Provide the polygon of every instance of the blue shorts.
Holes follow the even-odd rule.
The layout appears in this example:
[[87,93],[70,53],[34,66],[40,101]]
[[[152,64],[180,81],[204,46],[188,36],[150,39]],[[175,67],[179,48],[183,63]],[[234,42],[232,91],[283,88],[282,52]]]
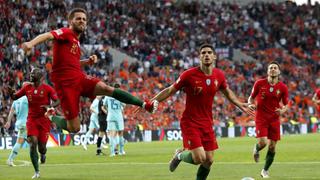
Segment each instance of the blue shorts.
[[121,122],[115,121],[108,121],[108,125],[107,127],[108,131],[123,131],[124,129],[124,123],[122,120]]

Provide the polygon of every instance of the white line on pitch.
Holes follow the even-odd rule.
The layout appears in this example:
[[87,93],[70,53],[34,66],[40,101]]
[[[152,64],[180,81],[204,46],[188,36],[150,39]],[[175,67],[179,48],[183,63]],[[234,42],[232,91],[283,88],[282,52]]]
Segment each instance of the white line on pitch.
[[[91,163],[66,163],[48,164],[43,165],[46,166],[66,166],[71,165],[69,166],[82,165],[168,165],[168,163],[160,162],[104,162],[98,163],[95,162]],[[320,164],[320,161],[307,161],[303,162],[275,162],[272,164],[279,164],[277,165],[286,164],[290,165],[295,164]],[[228,165],[229,164],[234,165],[238,165],[245,164],[250,165],[250,164],[254,165],[256,163],[250,162],[214,162],[214,164]],[[31,162],[21,160],[17,162],[21,162],[23,163],[16,166],[27,166],[31,164]],[[5,165],[0,165],[1,166],[7,166]]]

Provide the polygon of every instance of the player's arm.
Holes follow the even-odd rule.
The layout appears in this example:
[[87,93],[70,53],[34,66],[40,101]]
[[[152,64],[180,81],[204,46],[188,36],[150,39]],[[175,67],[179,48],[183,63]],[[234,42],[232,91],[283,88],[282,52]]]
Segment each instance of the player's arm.
[[103,105],[102,107],[101,105],[101,109],[106,115],[108,111],[106,107],[108,106]]
[[245,112],[250,115],[254,115],[254,111],[252,109],[248,108],[247,109],[248,105],[247,103],[243,103],[239,101],[239,100],[235,95],[233,91],[228,87],[224,88],[226,89],[222,89],[220,90],[229,101],[236,106],[242,111]]
[[312,100],[316,105],[320,104],[320,100],[319,100],[316,92],[313,96]]
[[275,110],[277,114],[278,113],[280,115],[286,112],[287,112],[288,108],[288,107],[287,103],[286,105],[281,106],[283,107],[278,108]]
[[11,125],[12,120],[15,113],[15,111],[13,107],[11,107],[8,117],[6,124],[3,126],[7,129],[9,129]]
[[173,86],[175,85],[172,85],[168,87],[163,90],[150,100],[154,101],[152,100],[158,100],[156,101],[161,102],[163,101],[169,97],[177,92],[177,89]]
[[256,98],[254,98],[250,95],[248,99],[248,107],[253,110],[257,109],[256,108],[255,101],[254,99]]
[[47,32],[42,34],[41,34],[36,37],[30,41],[26,42],[22,44],[22,48],[26,53],[30,51],[33,47],[48,40],[50,40],[54,39],[54,37],[51,32]]
[[9,95],[12,100],[16,100],[25,95],[25,92],[24,87],[23,85],[22,89],[21,89],[17,92],[13,89],[14,88],[8,87],[8,91]]
[[98,114],[98,112],[96,112],[93,106],[90,106],[90,112],[93,113]]
[[96,55],[91,55],[88,59],[80,60],[80,64],[82,68],[83,67],[87,65],[92,65],[96,63],[97,63],[98,59]]

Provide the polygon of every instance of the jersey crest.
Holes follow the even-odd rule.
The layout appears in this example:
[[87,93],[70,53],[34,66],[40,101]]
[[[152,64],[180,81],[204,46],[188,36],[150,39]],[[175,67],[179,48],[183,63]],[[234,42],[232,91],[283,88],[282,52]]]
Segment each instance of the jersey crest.
[[211,80],[210,79],[206,79],[206,83],[208,87],[211,83]]
[[273,92],[274,88],[272,87],[270,87],[269,91],[272,92]]

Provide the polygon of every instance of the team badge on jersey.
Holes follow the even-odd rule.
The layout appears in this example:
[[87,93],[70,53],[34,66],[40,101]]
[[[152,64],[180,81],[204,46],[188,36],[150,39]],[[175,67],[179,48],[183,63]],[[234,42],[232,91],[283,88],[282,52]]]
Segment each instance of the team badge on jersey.
[[37,94],[37,90],[34,90],[34,94]]
[[208,86],[211,84],[211,80],[209,79],[208,80],[207,78],[206,83]]
[[273,92],[274,88],[272,87],[270,87],[269,91],[272,92]]

